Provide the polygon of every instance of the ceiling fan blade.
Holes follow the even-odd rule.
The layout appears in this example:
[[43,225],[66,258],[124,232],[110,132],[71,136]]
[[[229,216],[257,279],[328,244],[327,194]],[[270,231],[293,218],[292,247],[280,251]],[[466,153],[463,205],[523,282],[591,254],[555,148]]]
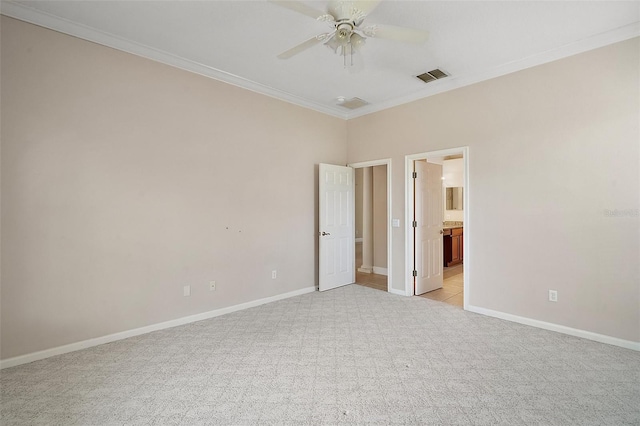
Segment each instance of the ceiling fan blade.
[[360,29],[368,37],[387,39],[397,41],[415,43],[424,43],[428,38],[429,34],[427,31],[388,25],[372,25]]
[[344,3],[345,2],[338,0],[330,0],[327,7],[328,13],[335,17],[336,20],[345,18],[344,17],[343,9]]
[[328,33],[316,36],[276,56],[280,59],[288,59],[295,55],[304,51],[310,48],[327,40],[330,34]]
[[294,11],[308,16],[314,19],[316,19],[321,16],[325,15],[325,13],[303,3],[299,1],[273,0],[267,0],[270,2],[277,5]]
[[353,1],[354,5],[354,6],[367,15],[377,7],[381,2],[381,0],[355,0],[357,1]]
[[351,18],[357,20],[361,20],[379,5],[382,0],[330,0],[328,6],[328,12],[337,19],[347,19]]

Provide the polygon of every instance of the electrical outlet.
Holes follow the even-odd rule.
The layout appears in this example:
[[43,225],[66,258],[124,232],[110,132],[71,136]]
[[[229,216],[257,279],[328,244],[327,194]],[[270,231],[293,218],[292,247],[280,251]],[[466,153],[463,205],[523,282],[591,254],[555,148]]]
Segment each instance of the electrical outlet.
[[277,270],[273,270],[272,273],[272,279],[276,279],[277,277]]
[[187,285],[183,287],[183,295],[186,297],[191,295],[191,290],[190,285]]
[[557,302],[558,300],[558,294],[556,290],[549,290],[549,301],[553,302]]
[[209,290],[211,291],[215,291],[216,289],[216,281],[210,281],[209,286]]

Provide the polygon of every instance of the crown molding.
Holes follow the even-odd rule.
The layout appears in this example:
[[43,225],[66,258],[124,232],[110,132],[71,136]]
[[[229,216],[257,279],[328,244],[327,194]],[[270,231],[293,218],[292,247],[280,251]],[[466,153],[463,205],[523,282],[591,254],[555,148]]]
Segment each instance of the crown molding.
[[296,95],[193,61],[80,24],[7,0],[0,2],[0,13],[4,15],[122,51],[185,70],[325,114],[346,120],[352,119],[394,107],[445,92],[477,83],[550,62],[622,41],[640,36],[640,22],[635,23],[580,40],[569,44],[489,69],[461,76],[456,76],[430,83],[430,86],[407,95],[372,104],[352,111],[345,111],[339,106],[332,107],[308,100]]
[[314,102],[281,90],[252,81],[236,75],[193,61],[105,32],[17,3],[5,0],[1,2],[0,14],[53,30],[148,59],[188,71],[290,103],[342,119],[346,119],[347,115],[344,111]]
[[486,70],[462,76],[458,76],[440,80],[430,83],[430,87],[414,92],[410,94],[367,106],[351,112],[347,115],[347,120],[370,114],[448,91],[463,87],[540,65],[633,38],[640,36],[640,21],[635,23],[602,33],[537,54]]

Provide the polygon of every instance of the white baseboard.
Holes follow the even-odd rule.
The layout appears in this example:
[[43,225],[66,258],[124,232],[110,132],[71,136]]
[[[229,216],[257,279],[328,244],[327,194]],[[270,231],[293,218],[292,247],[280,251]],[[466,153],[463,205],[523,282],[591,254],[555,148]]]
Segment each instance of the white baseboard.
[[379,267],[373,266],[373,273],[376,274],[388,276],[388,269],[386,268]]
[[464,308],[471,312],[477,313],[501,319],[526,325],[561,333],[590,340],[638,351],[640,351],[640,342],[636,342],[613,337],[583,330],[573,328],[556,324],[519,316],[474,306],[468,305]]
[[191,323],[250,308],[277,301],[313,292],[317,290],[317,286],[305,287],[305,288],[282,294],[252,301],[228,307],[176,319],[130,330],[90,339],[57,347],[36,352],[2,360],[0,360],[0,369],[16,366],[58,355],[88,348],[148,333]]
[[355,238],[355,242],[357,243],[361,243],[363,242],[363,238],[361,237],[359,238]]
[[373,272],[373,268],[372,267],[368,267],[362,266],[357,269],[359,271],[357,272],[367,273],[371,273]]
[[393,294],[403,296],[407,296],[405,290],[401,290],[390,288],[388,288],[388,292]]

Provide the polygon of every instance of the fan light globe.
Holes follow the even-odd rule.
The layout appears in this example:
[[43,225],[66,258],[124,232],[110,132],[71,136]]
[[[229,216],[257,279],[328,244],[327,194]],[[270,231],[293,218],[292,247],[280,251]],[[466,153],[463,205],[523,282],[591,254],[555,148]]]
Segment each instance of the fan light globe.
[[325,43],[326,46],[331,49],[336,53],[337,53],[339,48],[341,47],[343,43],[340,42],[336,37],[332,37],[329,42]]
[[366,43],[366,39],[358,34],[354,32],[351,36],[350,41],[351,46],[354,51],[356,51],[360,49]]

